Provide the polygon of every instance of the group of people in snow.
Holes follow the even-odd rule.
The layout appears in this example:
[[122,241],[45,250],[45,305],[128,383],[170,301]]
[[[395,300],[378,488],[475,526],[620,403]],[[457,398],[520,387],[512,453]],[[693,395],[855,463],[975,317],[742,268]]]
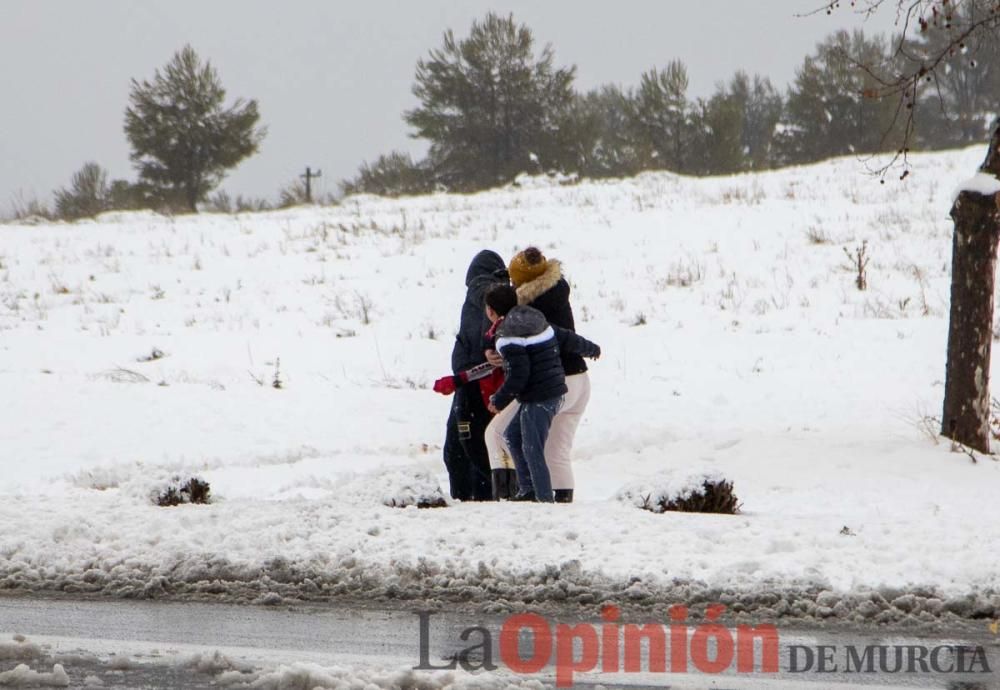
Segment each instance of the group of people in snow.
[[497,253],[486,249],[474,256],[466,275],[467,292],[452,356],[452,374],[435,381],[434,390],[445,395],[454,393],[443,452],[453,498],[463,500],[508,500],[570,503],[573,499],[574,485],[571,458],[574,435],[590,398],[590,383],[584,358],[599,358],[600,347],[576,334],[569,286],[559,261],[546,258],[538,248],[532,246],[516,254],[507,266]]

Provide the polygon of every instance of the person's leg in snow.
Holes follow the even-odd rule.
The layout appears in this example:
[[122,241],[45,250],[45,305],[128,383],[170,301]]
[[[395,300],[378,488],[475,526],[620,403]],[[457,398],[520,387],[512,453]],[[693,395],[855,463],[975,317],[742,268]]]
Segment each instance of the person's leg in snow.
[[506,430],[519,408],[519,404],[515,401],[510,404],[493,417],[485,430],[484,439],[488,454],[493,481],[493,499],[498,500],[511,498],[517,493],[518,489],[515,467],[504,436]]
[[466,457],[467,466],[466,477],[467,500],[483,501],[492,499],[492,485],[489,459],[484,437],[491,415],[481,397],[478,384],[474,383],[460,387],[455,393],[458,411],[459,441]]
[[562,406],[552,423],[545,449],[545,458],[550,474],[556,502],[572,502],[573,498],[574,480],[571,461],[574,437],[590,398],[591,390],[588,372],[582,373],[566,377],[567,392]]
[[470,494],[469,487],[469,461],[459,438],[459,418],[458,401],[456,397],[452,402],[447,423],[445,443],[443,449],[443,458],[449,477],[449,490],[452,498],[458,500],[468,500]]
[[545,461],[544,452],[545,444],[553,419],[562,403],[562,397],[539,402],[522,402],[517,414],[508,426],[505,436],[517,471],[521,497],[531,492],[538,502],[553,502],[553,494],[550,476]]

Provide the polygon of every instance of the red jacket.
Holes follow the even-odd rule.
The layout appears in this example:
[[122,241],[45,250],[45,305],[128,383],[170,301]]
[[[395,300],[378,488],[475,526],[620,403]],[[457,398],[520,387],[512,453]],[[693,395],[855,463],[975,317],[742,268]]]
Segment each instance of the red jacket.
[[[485,405],[489,406],[491,396],[501,387],[504,381],[504,372],[502,367],[495,367],[488,376],[479,380],[480,392]],[[488,348],[495,349],[495,345],[496,331],[503,320],[502,318],[495,322],[486,333],[485,337]]]

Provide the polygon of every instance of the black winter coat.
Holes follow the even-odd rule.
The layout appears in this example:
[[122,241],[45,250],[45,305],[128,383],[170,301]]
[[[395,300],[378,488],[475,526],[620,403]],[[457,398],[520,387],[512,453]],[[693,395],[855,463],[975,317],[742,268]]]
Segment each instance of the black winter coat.
[[459,331],[452,351],[452,370],[456,375],[486,361],[484,353],[486,346],[484,335],[491,325],[485,314],[485,292],[496,283],[507,283],[507,275],[504,261],[496,252],[485,250],[478,253],[473,259],[468,269],[465,282],[467,289],[466,298],[462,308]]
[[494,405],[499,411],[516,399],[521,402],[539,402],[561,396],[567,392],[563,367],[560,356],[561,351],[583,357],[600,357],[600,347],[566,329],[550,325],[540,311],[531,307],[519,306],[511,310],[498,329],[496,346],[504,361],[505,382],[492,398]]
[[[562,275],[561,264],[558,260],[550,259],[543,274],[531,281],[518,286],[517,291],[519,304],[530,306],[542,312],[548,322],[554,326],[575,332],[575,322],[570,300],[570,286]],[[582,356],[564,350],[561,355],[564,371],[567,376],[581,373],[587,371],[587,366]]]

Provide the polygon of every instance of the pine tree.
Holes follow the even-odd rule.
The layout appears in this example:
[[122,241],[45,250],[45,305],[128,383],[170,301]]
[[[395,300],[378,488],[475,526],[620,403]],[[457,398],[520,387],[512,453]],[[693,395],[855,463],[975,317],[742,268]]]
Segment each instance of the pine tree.
[[630,125],[639,147],[648,152],[648,157],[643,163],[643,169],[666,169],[678,172],[687,172],[691,169],[692,148],[695,135],[690,108],[686,95],[688,84],[687,69],[680,60],[671,61],[663,70],[654,69],[643,74],[639,87],[630,100]]
[[775,149],[776,128],[781,119],[784,108],[783,98],[767,78],[756,74],[752,79],[744,72],[740,71],[731,79],[729,87],[729,97],[737,103],[742,115],[741,141],[747,169],[757,170],[769,168],[775,163],[776,154]]
[[896,110],[892,104],[871,96],[879,84],[867,71],[857,69],[857,65],[869,65],[878,70],[889,69],[890,59],[887,43],[881,35],[869,40],[861,30],[850,33],[840,30],[819,44],[815,54],[806,57],[787,98],[783,150],[785,162],[793,163],[808,162],[851,153],[869,154],[890,149],[892,144],[887,134],[892,128]]
[[125,113],[125,133],[132,147],[131,159],[139,173],[140,181],[147,184],[161,202],[171,206],[196,211],[198,202],[220,183],[226,172],[257,151],[267,129],[257,127],[259,116],[256,101],[238,99],[228,107],[224,107],[225,91],[214,68],[208,62],[203,65],[191,46],[186,46],[175,54],[162,73],[157,69],[152,81],[131,81],[130,104]]
[[450,30],[445,33],[443,46],[418,62],[413,92],[422,105],[405,113],[405,121],[415,129],[414,137],[430,140],[429,161],[435,180],[452,189],[473,190],[508,182],[521,172],[558,167],[569,155],[559,147],[558,129],[572,100],[573,67],[555,69],[552,49],[547,45],[536,58],[533,35],[528,26],[515,24],[512,16],[503,17],[490,13],[481,21],[473,22],[468,38],[459,41]]
[[630,95],[625,93],[617,86],[605,86],[574,97],[567,125],[560,131],[570,139],[567,147],[573,154],[572,170],[584,176],[598,178],[632,176],[642,169],[643,161],[649,159],[649,151],[642,152],[630,128]]
[[694,173],[711,175],[735,173],[743,170],[747,163],[743,145],[743,132],[744,114],[740,103],[721,84],[709,100],[699,100],[693,120],[695,135],[691,153],[690,164]]

